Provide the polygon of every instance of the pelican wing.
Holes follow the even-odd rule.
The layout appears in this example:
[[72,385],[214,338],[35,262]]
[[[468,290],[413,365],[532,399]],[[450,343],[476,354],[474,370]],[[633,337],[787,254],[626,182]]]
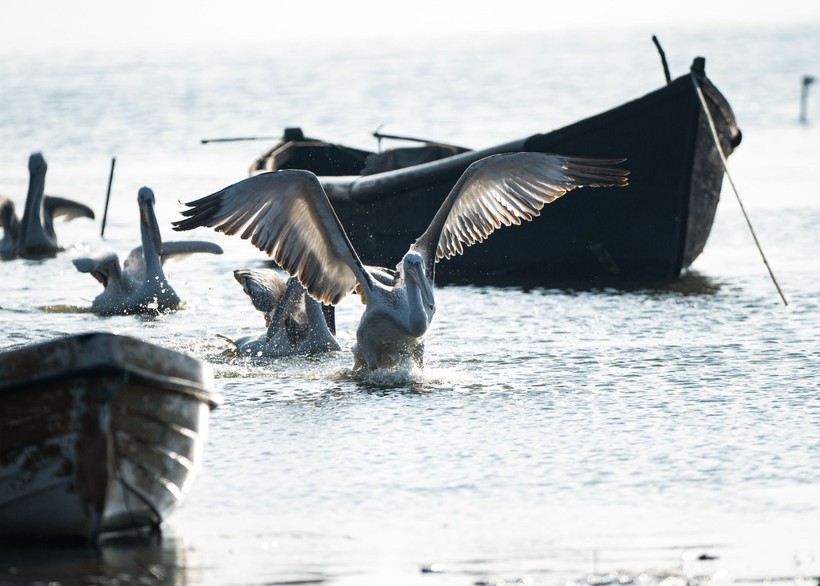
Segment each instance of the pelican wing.
[[5,236],[16,239],[19,231],[19,221],[16,214],[15,204],[12,200],[4,196],[0,195],[0,228],[4,229]]
[[192,241],[168,241],[162,243],[162,248],[161,259],[163,263],[168,260],[180,260],[192,254],[200,253],[219,254],[223,254],[223,250],[219,245],[206,241],[190,240]]
[[187,218],[173,223],[175,230],[186,230],[202,226],[208,226],[231,235],[241,232],[241,238],[250,240],[256,247],[270,255],[286,272],[297,276],[310,295],[323,303],[335,305],[360,282],[369,289],[372,285],[371,278],[362,265],[316,176],[308,171],[296,170],[282,170],[257,175],[243,180],[209,196],[187,203],[188,209],[181,213]]
[[111,277],[118,274],[119,270],[119,259],[115,252],[106,250],[94,256],[77,258],[72,261],[79,272],[90,274],[105,287],[106,287]]
[[95,219],[95,214],[91,208],[81,203],[68,199],[62,197],[46,195],[43,200],[44,214],[46,218],[55,218],[60,217],[67,221],[82,217],[91,219]]
[[14,202],[6,196],[0,195],[0,212],[0,217],[4,217],[9,214],[13,214],[16,215],[15,206]]
[[[213,243],[205,241],[193,241],[170,241],[162,243],[162,252],[160,256],[160,261],[163,265],[168,260],[180,260],[192,254],[201,253],[222,254],[223,251],[221,247]],[[123,269],[129,272],[140,280],[144,280],[146,273],[143,250],[143,246],[138,246],[132,250],[126,258],[123,264]]]
[[123,268],[124,272],[130,273],[136,280],[141,282],[145,280],[147,273],[142,246],[138,246],[132,250],[123,262]]
[[273,311],[284,294],[287,286],[285,278],[277,271],[273,269],[238,269],[233,272],[235,278],[242,286],[244,291],[250,298],[255,308],[260,311],[266,313]]
[[586,159],[531,152],[519,152],[488,156],[470,165],[448,195],[430,225],[412,247],[425,257],[428,276],[432,273],[434,262],[463,253],[463,248],[484,240],[496,229],[529,220],[539,215],[542,207],[577,187],[626,186],[629,171],[612,166],[625,159]]

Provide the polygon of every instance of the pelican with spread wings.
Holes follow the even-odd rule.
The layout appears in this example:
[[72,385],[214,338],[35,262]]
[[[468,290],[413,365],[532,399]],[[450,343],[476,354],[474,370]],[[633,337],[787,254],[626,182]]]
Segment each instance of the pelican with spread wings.
[[132,250],[121,266],[118,255],[113,251],[107,250],[90,257],[75,258],[73,262],[78,271],[91,274],[105,289],[92,301],[91,310],[98,315],[112,315],[135,314],[151,315],[178,310],[181,300],[166,278],[163,268],[164,262],[170,258],[180,258],[195,253],[223,254],[222,248],[213,243],[201,241],[186,241],[162,242],[154,208],[155,196],[151,188],[143,187],[138,191],[138,202],[142,245]]
[[517,152],[489,156],[470,164],[453,188],[424,232],[412,245],[394,270],[364,266],[350,242],[317,176],[305,170],[281,170],[252,176],[208,196],[186,203],[185,219],[173,222],[175,230],[187,230],[206,225],[229,235],[240,234],[269,255],[288,273],[295,276],[315,300],[334,306],[355,289],[365,304],[353,345],[354,369],[367,371],[404,364],[423,365],[424,337],[436,311],[433,289],[436,262],[462,253],[464,247],[483,241],[496,229],[534,218],[546,204],[579,187],[626,186],[629,172],[616,166],[624,159],[589,159],[530,152]]

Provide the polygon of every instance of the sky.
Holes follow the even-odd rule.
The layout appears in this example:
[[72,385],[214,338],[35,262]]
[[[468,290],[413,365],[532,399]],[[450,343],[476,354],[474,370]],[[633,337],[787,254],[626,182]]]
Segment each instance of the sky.
[[414,39],[427,36],[469,35],[479,39],[483,36],[533,32],[562,34],[575,29],[586,31],[608,28],[686,27],[735,22],[740,25],[811,23],[820,24],[820,2],[793,0],[760,3],[743,0],[690,0],[669,2],[661,0],[581,0],[556,2],[543,0],[417,0],[413,2],[402,0],[237,0],[218,2],[203,0],[160,0],[122,1],[100,0],[0,0],[0,54],[31,53],[72,50],[110,51],[143,49],[240,48],[254,45],[316,41],[341,42],[347,39]]

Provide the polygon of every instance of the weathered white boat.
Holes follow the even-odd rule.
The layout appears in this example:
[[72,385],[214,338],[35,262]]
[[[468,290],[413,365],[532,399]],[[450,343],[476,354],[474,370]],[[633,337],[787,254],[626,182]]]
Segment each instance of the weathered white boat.
[[210,411],[221,401],[214,391],[211,367],[196,358],[127,336],[104,333],[89,333],[59,338],[0,353],[0,538],[70,538],[94,541],[104,533],[158,527],[189,491],[201,464]]

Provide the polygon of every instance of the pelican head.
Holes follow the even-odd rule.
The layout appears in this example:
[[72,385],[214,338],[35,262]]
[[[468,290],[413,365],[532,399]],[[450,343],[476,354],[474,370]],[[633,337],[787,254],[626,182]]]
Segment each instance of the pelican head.
[[42,154],[38,152],[30,155],[29,162],[29,170],[31,174],[34,174],[42,169],[44,173],[47,169],[47,164]]

